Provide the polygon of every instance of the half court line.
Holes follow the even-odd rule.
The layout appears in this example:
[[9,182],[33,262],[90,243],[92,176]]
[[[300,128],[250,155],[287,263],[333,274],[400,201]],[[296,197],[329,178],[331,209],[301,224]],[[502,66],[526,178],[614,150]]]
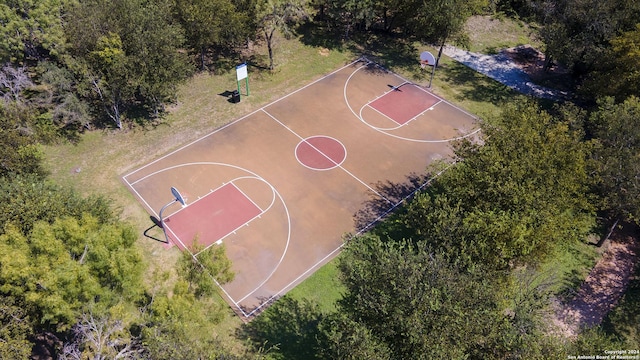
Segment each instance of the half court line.
[[312,144],[308,142],[301,136],[280,121],[274,116],[268,112],[264,109],[262,109],[263,112],[302,141],[305,141],[308,145],[330,161],[331,162],[336,165],[336,167],[341,169],[350,176],[371,191],[383,199],[393,205],[393,202],[387,198],[367,184],[341,165],[336,163],[335,161],[325,154],[319,149]]

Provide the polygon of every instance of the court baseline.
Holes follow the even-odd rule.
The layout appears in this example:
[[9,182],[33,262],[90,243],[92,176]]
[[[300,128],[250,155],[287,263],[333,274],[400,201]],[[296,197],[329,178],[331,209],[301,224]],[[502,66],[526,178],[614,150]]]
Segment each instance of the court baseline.
[[[301,209],[311,209],[313,208],[310,203],[306,202],[306,197],[302,197],[294,201],[290,199],[286,200],[292,204],[287,205],[282,195],[274,189],[279,188],[291,186],[289,185],[284,185],[299,178],[305,178],[305,181],[296,186],[303,188],[297,190],[298,192],[303,191],[305,195],[309,194],[309,200],[314,202],[320,199],[323,204],[334,204],[328,202],[334,199],[344,202],[344,204],[348,204],[348,206],[339,204],[335,205],[343,208],[341,212],[348,212],[355,208],[355,206],[360,206],[360,203],[353,203],[353,200],[342,198],[343,194],[354,194],[354,188],[359,193],[358,189],[363,188],[380,199],[388,204],[388,211],[381,213],[379,217],[372,220],[373,221],[364,228],[368,228],[374,223],[397,207],[405,199],[403,198],[399,203],[389,198],[375,186],[371,185],[376,178],[371,176],[375,175],[378,167],[375,163],[378,161],[382,161],[381,166],[386,166],[387,162],[384,162],[379,156],[370,158],[371,165],[361,161],[362,157],[363,149],[356,149],[355,156],[353,151],[352,151],[355,140],[349,138],[346,143],[342,137],[349,137],[352,132],[340,129],[331,128],[327,128],[335,132],[331,133],[323,134],[322,132],[318,133],[317,130],[302,128],[311,131],[316,131],[309,134],[299,132],[300,126],[316,125],[319,126],[323,124],[323,121],[317,121],[307,120],[307,125],[297,120],[295,115],[293,118],[289,117],[282,119],[279,115],[282,109],[280,105],[277,109],[273,106],[277,105],[285,99],[299,99],[303,95],[295,96],[305,89],[333,76],[340,77],[346,77],[346,80],[343,80],[345,88],[344,93],[345,99],[345,103],[340,106],[345,107],[346,111],[341,113],[341,121],[344,126],[351,127],[358,124],[362,127],[358,122],[350,122],[346,119],[351,115],[345,116],[350,110],[356,117],[358,119],[363,120],[352,109],[348,99],[346,97],[346,85],[353,75],[359,71],[362,67],[355,67],[354,66],[360,61],[355,61],[355,62],[348,64],[341,68],[329,74],[324,77],[310,83],[303,87],[264,106],[222,127],[215,130],[201,138],[177,149],[143,166],[138,169],[123,176],[123,180],[135,195],[140,199],[141,203],[147,207],[151,213],[155,213],[155,209],[159,208],[157,204],[162,204],[163,200],[162,194],[158,195],[155,195],[156,192],[151,192],[154,188],[149,183],[155,180],[151,180],[157,176],[171,179],[171,171],[166,169],[176,169],[185,164],[186,163],[175,163],[183,157],[192,156],[209,156],[208,153],[204,153],[196,151],[195,148],[205,148],[204,142],[215,144],[217,152],[210,154],[217,156],[221,155],[226,161],[220,162],[231,168],[232,167],[240,168],[255,175],[256,178],[263,179],[262,175],[267,174],[269,178],[269,182],[265,180],[265,183],[269,184],[282,203],[287,218],[290,219],[289,210],[290,212],[289,206],[293,206],[295,210],[296,222],[296,231],[298,235],[300,234],[300,231],[308,231],[313,228],[306,228],[307,224],[311,224],[317,222],[323,231],[329,230],[333,230],[324,225],[327,220],[324,217],[333,216],[338,214],[329,212],[329,214],[323,213],[324,208],[318,208],[315,211],[320,213],[313,215],[322,217],[318,219],[305,219],[305,214],[300,212]],[[275,140],[277,147],[287,145],[283,143],[291,142],[293,143],[306,142],[311,147],[315,149],[318,153],[327,158],[327,160],[336,165],[341,171],[336,172],[328,171],[325,172],[321,171],[311,171],[314,169],[304,168],[303,170],[295,168],[291,168],[292,174],[288,174],[284,175],[280,169],[280,167],[276,167],[276,163],[273,164],[271,171],[275,171],[275,173],[267,173],[269,168],[269,164],[259,160],[255,160],[259,163],[248,161],[252,159],[246,157],[242,158],[242,154],[245,154],[245,150],[241,151],[237,154],[222,152],[225,148],[226,144],[234,141],[231,139],[227,139],[229,134],[244,133],[246,126],[241,128],[235,128],[231,129],[232,126],[236,125],[245,120],[254,126],[258,125],[261,126],[268,126],[259,114],[263,114],[268,118],[273,120],[273,122],[287,133],[292,135],[298,140],[293,142],[293,139],[286,139],[286,136],[282,135],[275,135],[280,136],[281,140]],[[341,239],[340,233],[337,234],[337,245],[335,240],[330,244],[326,244],[322,253],[318,252],[319,256],[315,258],[314,262],[307,262],[303,271],[292,273],[290,271],[291,262],[296,260],[296,257],[302,249],[308,253],[312,253],[320,250],[313,250],[318,246],[312,242],[306,243],[300,243],[296,240],[293,253],[287,251],[291,250],[290,242],[292,234],[292,229],[291,220],[289,220],[286,244],[284,247],[285,250],[276,265],[269,269],[269,274],[265,279],[256,285],[254,289],[239,296],[235,295],[232,296],[222,285],[221,288],[231,303],[235,306],[235,310],[241,313],[246,319],[256,314],[267,305],[290,289],[302,279],[315,270],[331,258],[341,249],[344,244]],[[346,144],[344,147],[349,149],[349,156],[346,156],[347,160],[342,163],[338,164],[332,157],[324,153],[311,142],[304,140],[314,136],[320,136],[320,135],[329,137],[330,138],[337,138],[342,142]],[[402,165],[400,169],[410,169],[410,163],[405,163],[408,159],[404,159],[401,157],[396,157],[395,153],[400,153],[403,149],[408,148],[407,145],[396,146],[401,144],[400,143],[389,145],[377,146],[376,141],[383,140],[385,139],[371,140],[368,145],[374,145],[371,149],[367,148],[367,151],[372,150],[378,154],[382,154],[385,159],[392,156],[399,160],[404,160],[391,163],[394,166],[391,173],[397,179],[399,174],[409,174],[409,171],[405,170],[400,171],[396,170],[397,165]],[[247,204],[243,205],[249,207],[245,214],[243,210],[243,215],[239,215],[238,219],[233,221],[236,222],[243,220],[251,215],[255,215],[258,211],[262,214],[266,213],[261,206],[253,201],[250,194],[244,194],[241,189],[236,188],[237,191],[243,195],[237,199],[244,201],[243,199],[247,199]],[[422,146],[429,146],[425,150],[421,149],[420,152],[412,153],[411,158],[420,158],[429,159],[428,154],[432,151],[437,151],[435,150],[431,150],[431,145],[419,145]],[[289,272],[290,277],[284,277],[278,276],[276,280],[276,272],[285,259],[285,256],[287,256],[287,263],[284,267],[284,271]],[[340,179],[345,179],[350,178],[356,181],[354,182],[358,184],[358,187],[354,184],[345,183],[333,185],[328,181],[338,181],[331,178]],[[180,212],[184,210],[179,210],[168,216],[169,224],[173,221],[177,223],[180,218]],[[270,155],[275,149],[264,148],[255,148],[253,151],[254,154],[264,153],[268,149]],[[217,163],[212,161],[191,161],[194,159],[190,159],[187,164],[204,164],[202,165]],[[327,193],[324,198],[317,196],[319,196],[318,192],[323,193],[328,185],[339,187],[335,189],[333,188],[329,189],[331,193]],[[250,300],[249,298],[257,298],[261,299],[259,304],[254,306],[253,303],[245,303],[245,300]],[[347,231],[349,230],[344,228],[344,221],[340,221],[340,225],[336,224],[335,227],[337,231]],[[208,140],[212,135],[222,133],[223,131],[226,135],[217,139],[216,141]],[[287,188],[288,189],[283,189],[286,198],[291,198],[292,196],[291,190]],[[350,73],[342,74],[338,73],[349,67],[353,67],[355,68]],[[358,202],[370,195],[361,194],[355,197]],[[295,160],[295,151],[291,147],[291,154],[287,155]],[[272,160],[278,159],[278,161],[284,161],[283,154],[278,156]],[[419,171],[423,170],[422,165],[418,167],[414,167],[415,171]],[[216,235],[215,238],[226,239],[225,235]],[[382,173],[380,180],[386,180],[384,173]],[[268,281],[271,285],[267,288],[263,288]],[[289,126],[292,122],[294,122],[296,129]],[[210,200],[204,200],[203,205],[204,207],[208,202]],[[249,221],[253,221],[254,217],[246,221],[242,224],[245,224]],[[231,197],[236,199],[235,196],[241,196],[237,193]],[[421,188],[427,184],[425,182],[419,186]],[[331,244],[335,244],[331,249],[327,249]],[[337,130],[341,135],[336,136],[335,133]],[[230,187],[224,189],[232,189],[227,191],[235,191]],[[189,206],[198,203],[194,201],[194,202],[188,205]],[[399,77],[392,73],[391,73],[388,75]],[[369,139],[369,134],[363,137]],[[357,229],[357,231],[364,231],[364,229]],[[320,236],[312,233],[308,235]],[[315,114],[312,109],[309,113]],[[322,105],[322,100],[317,101],[323,106]],[[364,178],[359,175],[366,174]],[[391,141],[397,141],[396,137]],[[258,143],[264,143],[264,141],[258,141]],[[307,181],[312,178],[313,182]],[[377,128],[373,130],[380,132]],[[293,194],[296,199],[298,195]],[[187,181],[180,178],[180,181]],[[315,237],[309,241],[314,241]],[[246,139],[240,137],[237,139]],[[336,175],[340,173],[345,175]],[[299,100],[291,100],[295,102]],[[371,127],[363,127],[367,129]],[[426,151],[426,155],[422,155]],[[360,157],[356,156],[360,153]],[[232,161],[228,159],[236,159]],[[163,164],[159,164],[162,160]],[[166,166],[162,165],[166,162]],[[161,167],[160,169],[156,169],[157,167]],[[226,229],[229,231],[233,232],[232,230]],[[297,117],[302,117],[299,114]],[[303,165],[298,167],[303,168]],[[159,196],[159,199],[154,198]],[[248,168],[252,170],[245,170]],[[321,181],[317,183],[314,181]],[[240,227],[245,226],[241,224]],[[362,105],[366,104],[366,101]],[[210,149],[210,146],[206,147]],[[240,161],[237,164],[236,161]],[[248,162],[251,165],[247,165]],[[187,217],[189,216],[185,215],[183,216]],[[324,84],[326,88],[326,84],[322,83]],[[313,91],[318,91],[317,89]],[[378,110],[373,107],[373,109]],[[392,134],[391,138],[393,138]]]

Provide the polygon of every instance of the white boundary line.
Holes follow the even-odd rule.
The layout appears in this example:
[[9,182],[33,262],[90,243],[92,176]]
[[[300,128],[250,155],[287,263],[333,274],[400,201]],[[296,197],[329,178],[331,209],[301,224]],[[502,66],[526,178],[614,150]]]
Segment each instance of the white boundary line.
[[[182,167],[196,165],[207,165],[224,166],[229,167],[243,171],[252,175],[236,178],[230,181],[253,178],[261,181],[268,185],[272,190],[274,196],[270,205],[261,215],[270,209],[275,203],[275,197],[279,198],[284,208],[287,221],[287,237],[285,247],[279,260],[275,265],[270,274],[255,288],[239,300],[235,300],[215,279],[211,274],[209,274],[226,296],[246,318],[250,316],[242,309],[239,303],[257,291],[272,277],[283,261],[291,241],[291,217],[287,206],[284,200],[275,187],[263,178],[250,170],[235,165],[216,162],[192,162],[172,166],[158,170],[139,179],[132,183],[135,184],[160,173]],[[126,179],[123,179],[146,205],[150,209],[155,213],[154,209],[150,207],[146,201]],[[179,239],[177,235],[171,231],[180,242],[183,247],[190,253],[193,258],[197,261],[197,254],[193,254],[189,248],[184,245]],[[167,216],[169,217],[182,210],[182,208]],[[216,190],[227,184],[226,183],[216,188]],[[203,197],[193,202],[197,201],[205,197]]]
[[[326,171],[334,169],[339,166],[346,161],[347,155],[347,150],[342,142],[332,137],[323,135],[317,135],[306,138],[301,141],[296,145],[294,153],[297,161],[303,166],[311,170],[320,171]],[[341,146],[344,151],[344,157],[339,164],[331,159],[324,153],[320,152],[320,154],[329,159],[334,165],[332,167],[324,169],[313,168],[303,163],[298,157],[297,151],[300,145],[304,143],[312,147],[314,150],[319,151],[318,149],[311,144],[308,140],[315,138],[327,138],[335,141]]]
[[[377,195],[381,198],[385,200],[390,203],[394,203],[388,199],[381,194],[363,181],[357,177],[348,170],[341,165],[336,163],[335,161],[330,158],[319,149],[312,144],[307,142],[309,146],[310,146],[330,161],[337,165],[335,166],[342,170],[354,179],[359,182],[364,186]],[[274,116],[268,112],[264,108],[262,111],[274,120],[297,137],[302,141],[306,139],[294,131],[281,122]]]
[[126,178],[137,172],[162,160],[216,133],[259,112],[264,109],[294,94],[299,92],[308,87],[328,77],[363,60],[361,59],[357,59],[346,65],[323,76],[304,86],[265,105],[260,108],[241,117],[216,129],[209,133],[197,139],[150,162],[122,176],[123,179],[127,182]]
[[[397,86],[393,87],[394,90],[385,92],[384,94],[370,101],[366,104],[362,106],[359,113],[361,119],[365,119],[362,114],[364,108],[368,107],[379,113],[381,115],[387,118],[399,126],[389,128],[385,128],[377,127],[367,123],[371,127],[377,130],[387,131],[391,131],[396,130],[403,127],[407,125],[416,119],[420,116],[436,107],[440,103],[443,101],[441,98],[425,90],[421,87],[416,84],[405,81]],[[371,104],[376,101],[397,89],[401,92],[400,87],[404,86],[409,85],[420,90],[425,92],[429,95],[433,97],[437,100],[434,104],[429,107],[413,117],[404,123],[400,123],[395,120],[374,107]]]
[[364,120],[362,113],[365,108],[369,108],[375,111],[398,125],[394,127],[388,128],[377,127],[370,124],[367,124],[371,127],[377,130],[386,131],[393,131],[401,128],[408,125],[422,115],[429,111],[433,110],[436,106],[443,101],[439,100],[428,108],[424,110],[410,119],[404,123],[400,123],[383,113],[379,110],[372,106],[371,104],[374,100],[362,106],[360,110],[360,117]]
[[[378,65],[362,57],[354,61],[260,108],[218,128],[213,131],[150,162],[122,176],[122,179],[127,185],[152,212],[157,215],[154,210],[132,185],[154,174],[174,168],[189,165],[217,165],[228,166],[246,171],[270,185],[282,203],[288,220],[288,231],[287,242],[282,256],[271,274],[255,289],[237,302],[233,299],[210,273],[212,279],[235,306],[246,318],[250,317],[301,279],[339,251],[346,244],[343,243],[295,279],[247,314],[239,303],[259,289],[273,274],[282,262],[287,251],[291,237],[291,221],[288,209],[282,197],[273,186],[251,171],[229,164],[210,162],[195,162],[173,166],[169,168],[157,171],[131,183],[127,178],[132,175],[182,150],[202,140],[261,111],[272,117],[264,109],[340,71],[364,60],[369,64],[373,64],[407,82],[410,82],[399,75],[385,69]],[[435,175],[391,207],[391,208],[361,229],[353,236],[349,240],[361,234],[390,213],[408,199],[453,165],[453,164]],[[355,116],[369,126],[362,118],[355,113],[348,101],[347,86],[351,78],[363,67],[359,67],[352,72],[345,82],[343,93],[346,105]],[[411,141],[424,142],[446,142],[467,137],[477,133],[480,128],[471,133],[458,138],[440,141],[428,141],[412,139],[407,139],[389,134],[391,136]],[[437,98],[471,117],[477,119],[476,116],[456,106],[434,94],[420,87],[422,90],[426,91]],[[393,203],[366,184],[365,186],[389,202]],[[348,172],[353,177],[362,183],[362,181]],[[187,249],[196,261],[198,259]],[[287,129],[292,130],[282,124]]]
[[[362,234],[388,215],[398,207],[409,199],[413,197],[416,193],[424,188],[448,169],[456,163],[452,163],[422,184],[395,204],[392,207],[365,226],[346,240],[347,242]],[[262,304],[248,314],[251,316],[261,308],[268,304],[279,295],[284,293],[296,283],[310,272],[312,272],[332,257],[346,245],[346,242],[343,243],[323,258],[317,262],[302,274],[288,284]]]
[[[427,143],[444,143],[463,139],[471,136],[482,130],[479,128],[468,134],[454,138],[442,140],[423,140],[404,137],[389,133],[366,122],[363,117],[354,110],[349,102],[347,92],[347,87],[352,77],[356,75],[358,71],[362,70],[366,66],[362,66],[353,71],[353,73],[346,79],[343,89],[343,96],[345,103],[354,116],[366,125],[375,130],[389,136],[408,141]],[[471,114],[438,96],[430,92],[415,84],[413,85],[435,97],[445,103],[460,111],[474,119],[478,119],[475,115]],[[376,64],[374,65],[377,66],[407,83],[411,83],[406,79],[397,74],[391,72]],[[372,101],[376,101],[383,94]],[[372,65],[372,62],[367,63]],[[384,93],[388,93],[389,91]]]

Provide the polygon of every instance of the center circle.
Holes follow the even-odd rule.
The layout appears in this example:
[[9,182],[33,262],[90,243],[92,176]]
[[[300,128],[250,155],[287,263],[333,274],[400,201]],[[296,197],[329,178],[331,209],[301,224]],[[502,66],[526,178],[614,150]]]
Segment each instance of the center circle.
[[310,169],[317,170],[329,170],[340,166],[346,158],[346,149],[341,142],[333,138],[326,136],[315,136],[304,139],[298,143],[295,150],[295,156],[302,165]]

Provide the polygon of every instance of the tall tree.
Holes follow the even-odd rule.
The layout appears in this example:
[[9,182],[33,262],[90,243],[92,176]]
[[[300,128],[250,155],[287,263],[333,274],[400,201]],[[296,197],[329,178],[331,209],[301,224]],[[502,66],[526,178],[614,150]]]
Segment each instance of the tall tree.
[[7,0],[0,3],[0,53],[0,62],[22,62],[26,60],[40,60],[51,55],[57,56],[64,52],[66,41],[63,30],[64,14],[70,1],[66,0]]
[[319,326],[320,336],[317,336],[320,340],[319,352],[320,358],[352,360],[366,359],[375,360],[389,360],[393,358],[392,353],[387,344],[376,337],[371,330],[362,323],[357,322],[344,313],[339,312],[322,319]]
[[316,304],[306,300],[301,301],[285,296],[277,301],[243,328],[243,333],[250,341],[259,346],[274,346],[273,351],[281,355],[277,358],[289,359],[299,358],[304,359],[311,359],[318,358],[318,324],[323,316]]
[[612,222],[617,219],[631,221],[640,224],[640,98],[631,97],[622,103],[616,104],[613,98],[605,98],[600,101],[598,109],[590,117],[590,122],[595,137],[599,143],[594,153],[596,158],[598,169],[598,181],[597,185],[602,199],[602,209],[608,212]]
[[141,99],[152,117],[157,117],[164,109],[164,105],[175,101],[176,97],[177,86],[191,74],[193,66],[182,49],[185,42],[184,32],[171,16],[171,0],[159,0],[157,1],[145,1],[130,11],[130,19],[126,22],[122,33],[123,45],[128,58],[127,63],[136,85],[135,95]]
[[8,226],[0,237],[0,260],[3,265],[0,271],[0,293],[12,298],[26,310],[28,316],[36,322],[31,325],[57,331],[67,330],[74,322],[77,312],[89,303],[112,304],[124,297],[135,300],[140,294],[141,257],[133,245],[136,238],[135,233],[129,226],[117,224],[100,224],[96,218],[85,215],[82,219],[64,218],[55,221],[51,224],[44,222],[36,222],[29,234],[22,234],[20,230],[14,226]]
[[[23,175],[15,177],[0,177],[0,224],[6,226],[11,225],[17,227],[23,235],[30,233],[35,223],[43,221],[52,224],[57,218],[66,216],[80,218],[84,214],[88,214],[98,219],[100,223],[111,223],[116,221],[116,217],[113,212],[110,201],[101,196],[92,196],[85,198],[72,189],[59,186],[38,176],[30,175]],[[4,233],[4,226],[0,230],[0,234]]]
[[586,80],[580,89],[582,94],[593,99],[603,96],[614,96],[620,103],[630,96],[640,97],[640,72],[637,67],[640,62],[640,24],[637,24],[635,29],[625,32],[614,38],[610,42],[611,46],[605,54],[596,60],[597,68]]
[[321,0],[311,3],[314,8],[319,9],[320,14],[319,18],[329,25],[329,29],[338,32],[342,39],[349,39],[352,32],[356,29],[362,28],[362,30],[366,29],[377,20],[375,1],[371,0],[363,1],[358,1],[352,0],[337,2],[339,1]]
[[480,262],[497,267],[509,267],[521,262],[536,263],[559,243],[580,239],[592,226],[594,210],[589,198],[588,156],[589,146],[582,141],[582,133],[572,130],[569,123],[554,118],[532,102],[522,100],[504,108],[502,115],[483,124],[483,145],[464,141],[455,146],[455,152],[460,162],[439,177],[429,189],[408,206],[397,225],[403,223],[406,230],[404,237],[427,240],[459,261],[471,266]]
[[31,333],[31,321],[25,313],[25,310],[15,303],[15,298],[0,295],[0,358],[5,359],[27,359],[31,353],[31,343],[27,340]]
[[93,70],[89,80],[94,90],[103,106],[106,113],[118,128],[122,130],[122,115],[124,102],[133,97],[135,88],[131,85],[136,83],[137,79],[133,78],[133,74],[128,72],[127,59],[120,36],[115,33],[110,33],[97,39],[96,48],[90,53],[89,62],[90,66]]
[[87,80],[93,95],[115,126],[122,128],[122,117],[125,110],[133,108],[140,109],[146,107],[151,117],[159,113],[165,103],[174,99],[176,87],[188,74],[189,65],[186,56],[179,51],[184,41],[183,33],[179,26],[172,22],[169,1],[123,0],[112,1],[98,0],[89,0],[80,3],[73,8],[67,29],[67,33],[71,41],[74,58],[68,60],[68,66]]
[[433,1],[417,1],[414,8],[411,10],[413,14],[407,24],[411,32],[421,39],[440,45],[440,49],[437,57],[436,64],[438,63],[444,46],[447,41],[454,40],[460,43],[465,43],[466,39],[466,35],[464,32],[464,26],[467,20],[470,16],[480,12],[482,8],[487,4],[486,0],[437,0]]
[[543,25],[541,36],[546,48],[547,62],[554,58],[571,68],[575,76],[581,76],[594,70],[599,59],[606,55],[610,40],[623,31],[632,30],[635,25],[640,14],[640,4],[634,1],[620,0],[605,1],[591,0],[533,0],[532,4],[539,21]]
[[472,274],[461,271],[440,256],[431,252],[426,243],[411,244],[405,241],[385,242],[374,236],[363,236],[353,240],[348,244],[339,264],[347,290],[340,306],[353,320],[365,326],[390,349],[394,358],[417,359],[450,358],[482,358],[482,354],[498,349],[496,329],[500,327],[498,304],[493,290],[496,277],[484,274]]
[[205,69],[207,51],[212,47],[234,42],[242,39],[243,29],[246,25],[246,14],[239,12],[231,1],[227,0],[175,0],[176,12],[179,20],[186,32],[186,37],[190,46],[199,53],[201,70]]
[[182,360],[214,358],[227,354],[226,344],[215,336],[215,326],[221,322],[228,307],[208,297],[197,298],[189,288],[188,282],[181,279],[171,288],[164,286],[151,294],[152,300],[144,310],[141,335],[146,354],[151,359],[171,359]]
[[[18,175],[27,176],[34,175],[42,179],[47,173],[43,166],[42,162],[44,155],[38,143],[37,137],[31,135],[31,126],[35,124],[36,114],[32,109],[14,104],[4,104],[0,101],[0,178],[5,177]],[[10,211],[5,214],[11,214]]]
[[267,44],[269,59],[269,69],[274,70],[274,56],[273,52],[274,40],[274,36],[278,30],[286,36],[292,35],[292,26],[307,18],[306,8],[307,4],[307,0],[258,0],[256,13],[258,30],[262,38]]

